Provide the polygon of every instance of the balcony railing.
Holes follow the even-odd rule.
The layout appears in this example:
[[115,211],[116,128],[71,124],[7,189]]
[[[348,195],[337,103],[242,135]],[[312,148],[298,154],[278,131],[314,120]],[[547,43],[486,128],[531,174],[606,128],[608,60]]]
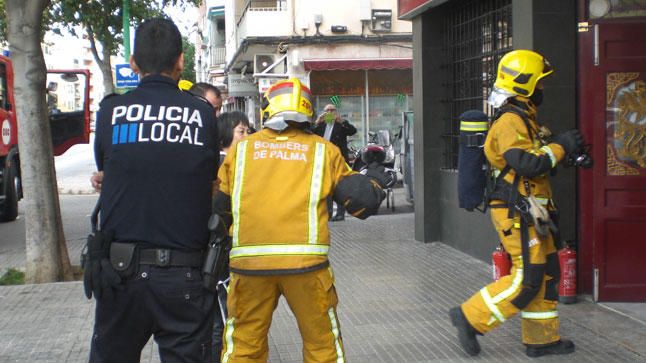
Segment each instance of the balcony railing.
[[240,14],[236,19],[236,24],[238,25],[244,17],[247,11],[283,11],[287,10],[287,0],[236,0],[236,14]]
[[210,54],[210,62],[209,66],[215,66],[223,64],[226,62],[225,57],[225,47],[211,47]]

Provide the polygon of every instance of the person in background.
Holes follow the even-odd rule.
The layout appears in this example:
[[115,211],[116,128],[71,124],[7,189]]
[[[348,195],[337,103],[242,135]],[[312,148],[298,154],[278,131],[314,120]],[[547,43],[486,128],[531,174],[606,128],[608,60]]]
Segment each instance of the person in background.
[[[313,132],[318,135],[331,142],[339,148],[346,163],[349,163],[349,154],[347,140],[348,137],[356,134],[357,129],[348,121],[341,118],[335,105],[333,104],[327,104],[324,108],[324,112],[318,117],[313,128]],[[332,216],[332,199],[328,199],[328,212],[331,221],[340,221],[344,220],[345,214],[345,208],[341,205],[337,204],[337,210],[336,215]]]
[[221,162],[228,152],[230,147],[248,135],[251,129],[248,118],[243,112],[237,111],[221,113],[217,122],[220,139],[220,160]]
[[215,110],[215,114],[219,117],[220,115],[223,102],[220,90],[216,87],[208,83],[203,82],[199,82],[192,85],[192,86],[188,91],[196,95],[203,97],[212,105]]

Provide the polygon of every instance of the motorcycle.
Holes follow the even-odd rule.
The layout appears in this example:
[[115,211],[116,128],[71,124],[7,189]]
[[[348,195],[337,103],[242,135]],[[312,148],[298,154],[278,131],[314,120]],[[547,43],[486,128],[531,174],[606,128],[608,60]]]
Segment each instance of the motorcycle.
[[352,169],[360,173],[365,174],[369,165],[375,162],[384,166],[387,177],[387,181],[383,188],[387,192],[386,199],[386,206],[393,212],[395,208],[393,188],[397,181],[397,173],[394,166],[395,162],[395,154],[394,147],[390,140],[390,132],[387,130],[379,130],[376,132],[369,132],[369,143],[357,150],[353,152],[354,156],[354,160],[352,164]]

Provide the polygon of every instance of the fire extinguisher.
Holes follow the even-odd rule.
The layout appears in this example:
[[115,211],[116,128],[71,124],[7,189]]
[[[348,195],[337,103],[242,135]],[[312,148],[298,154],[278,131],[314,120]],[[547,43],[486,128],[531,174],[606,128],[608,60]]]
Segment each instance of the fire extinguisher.
[[577,301],[576,274],[577,261],[576,260],[576,251],[572,248],[571,243],[566,242],[564,248],[558,251],[558,255],[561,273],[559,284],[559,302],[567,304],[574,303]]
[[510,274],[511,262],[509,254],[505,251],[503,246],[500,243],[499,245],[492,254],[493,279],[496,281],[502,277]]

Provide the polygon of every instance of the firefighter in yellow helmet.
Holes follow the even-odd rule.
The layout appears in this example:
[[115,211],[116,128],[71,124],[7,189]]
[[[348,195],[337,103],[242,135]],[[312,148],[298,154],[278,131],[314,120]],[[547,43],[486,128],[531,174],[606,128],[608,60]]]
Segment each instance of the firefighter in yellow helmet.
[[555,244],[558,240],[555,220],[555,209],[549,179],[550,172],[568,155],[583,147],[583,139],[576,129],[551,137],[551,132],[537,121],[537,107],[542,103],[543,79],[554,72],[550,64],[541,54],[527,50],[516,50],[505,54],[499,63],[496,80],[488,102],[498,110],[486,139],[484,149],[487,159],[495,171],[496,181],[489,203],[493,225],[512,260],[512,273],[484,287],[459,307],[452,308],[449,314],[463,348],[469,355],[476,355],[481,351],[475,335],[485,334],[519,312],[522,320],[522,338],[528,356],[535,357],[551,354],[567,354],[576,350],[572,341],[560,338],[557,307],[558,293],[559,267]]
[[268,355],[268,334],[273,312],[282,294],[296,317],[303,342],[303,362],[344,362],[344,350],[336,311],[337,299],[334,287],[334,278],[328,259],[330,243],[326,198],[331,195],[355,217],[365,218],[376,212],[384,196],[378,170],[369,171],[369,176],[354,173],[345,162],[338,148],[326,140],[308,131],[313,114],[310,90],[297,79],[289,79],[275,84],[265,92],[262,103],[263,130],[249,136],[232,147],[221,165],[218,176],[220,185],[214,201],[214,211],[231,224],[232,248],[230,254],[230,281],[227,304],[228,315],[223,336],[222,362],[266,362]]

